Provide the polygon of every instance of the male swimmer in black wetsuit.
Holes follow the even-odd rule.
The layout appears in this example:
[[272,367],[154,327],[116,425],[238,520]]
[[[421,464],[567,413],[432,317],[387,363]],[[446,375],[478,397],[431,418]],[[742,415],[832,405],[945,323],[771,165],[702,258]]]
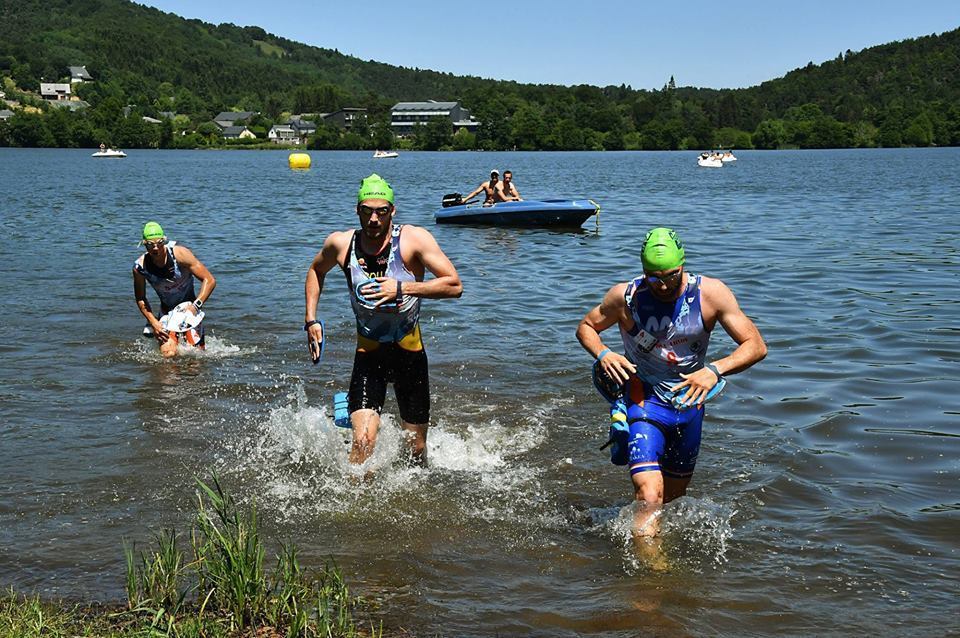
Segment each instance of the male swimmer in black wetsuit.
[[[393,190],[385,180],[374,174],[363,180],[357,197],[357,208],[361,229],[330,233],[307,272],[305,288],[306,308],[304,329],[308,331],[308,343],[323,342],[322,324],[316,319],[316,310],[326,273],[338,265],[345,273],[357,322],[357,346],[348,399],[354,442],[349,456],[351,463],[362,464],[372,453],[376,442],[387,383],[393,382],[403,427],[407,434],[413,462],[422,465],[426,463],[426,442],[430,404],[427,358],[420,335],[419,312],[421,298],[458,298],[462,293],[462,284],[454,266],[443,252],[430,232],[418,226],[392,224],[395,210]],[[436,278],[424,281],[425,271],[430,271]]]

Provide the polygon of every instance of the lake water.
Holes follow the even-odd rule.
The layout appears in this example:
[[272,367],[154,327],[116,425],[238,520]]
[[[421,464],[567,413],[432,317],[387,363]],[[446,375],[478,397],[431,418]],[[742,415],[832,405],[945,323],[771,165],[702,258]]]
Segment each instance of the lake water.
[[[0,584],[53,597],[123,601],[123,539],[146,545],[161,525],[187,530],[193,513],[193,477],[216,471],[244,502],[257,502],[268,538],[297,542],[309,567],[334,557],[354,591],[380,601],[384,625],[424,635],[940,635],[960,632],[960,371],[960,179],[960,149],[739,152],[739,162],[719,170],[697,168],[693,153],[404,153],[396,160],[371,160],[370,153],[314,152],[311,171],[290,171],[283,152],[132,151],[125,160],[94,160],[90,150],[0,149],[0,297],[3,301],[0,395]],[[769,344],[768,359],[731,380],[724,395],[707,410],[700,460],[688,496],[668,506],[664,518],[665,572],[653,571],[635,559],[627,542],[632,494],[627,473],[597,449],[606,439],[607,415],[589,380],[590,360],[573,337],[577,322],[611,285],[639,272],[638,249],[646,229],[660,225],[676,227],[687,245],[688,268],[726,280]],[[309,366],[302,329],[304,272],[327,233],[357,225],[353,204],[359,179],[375,170],[392,181],[398,197],[398,221],[430,228],[465,282],[461,300],[424,301],[422,318],[434,396],[429,469],[409,469],[400,462],[396,420],[388,415],[367,485],[352,480],[344,434],[330,422],[330,397],[349,382],[355,331],[342,276],[332,272],[319,307],[329,335],[322,364]],[[170,237],[192,248],[217,277],[218,287],[206,306],[209,344],[206,353],[162,362],[141,331],[130,275],[142,224],[159,220]],[[511,169],[524,197],[591,197],[602,205],[599,231],[591,218],[580,232],[436,226],[431,216],[444,192],[471,190],[494,168]],[[717,329],[710,351],[715,358],[731,351],[733,342]],[[396,412],[391,391],[385,413]]]

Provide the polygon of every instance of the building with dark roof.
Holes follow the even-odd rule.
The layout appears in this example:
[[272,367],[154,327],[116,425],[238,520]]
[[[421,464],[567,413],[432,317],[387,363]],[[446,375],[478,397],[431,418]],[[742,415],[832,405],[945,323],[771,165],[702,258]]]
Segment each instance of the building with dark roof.
[[71,84],[84,82],[85,81],[90,81],[94,80],[84,66],[68,66],[71,77]]
[[441,102],[430,100],[425,102],[401,102],[394,105],[391,109],[391,128],[395,134],[401,137],[412,133],[416,126],[424,125],[436,117],[444,117],[450,119],[454,131],[463,128],[474,133],[481,123],[471,116],[468,109],[462,107],[459,102]]
[[221,128],[225,128],[243,123],[255,116],[260,114],[256,112],[221,112],[213,119]]
[[245,126],[239,125],[234,126],[230,126],[223,128],[222,133],[224,139],[256,139],[256,135]]
[[306,143],[308,137],[316,133],[317,125],[312,121],[295,117],[291,117],[288,123],[290,127],[292,127],[300,139]]
[[323,115],[323,121],[346,131],[350,131],[356,123],[367,118],[367,109],[356,107],[346,107],[333,112]]
[[41,97],[47,100],[69,100],[71,95],[71,85],[68,83],[40,83],[40,89]]

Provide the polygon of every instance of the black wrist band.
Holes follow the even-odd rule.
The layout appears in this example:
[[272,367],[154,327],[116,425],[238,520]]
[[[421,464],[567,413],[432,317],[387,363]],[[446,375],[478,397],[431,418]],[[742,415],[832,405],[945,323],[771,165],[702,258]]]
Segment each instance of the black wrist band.
[[401,303],[402,299],[402,284],[403,283],[398,280],[397,282],[396,301],[398,304]]
[[704,367],[708,369],[716,375],[718,383],[723,378],[716,366],[712,363],[705,363]]
[[303,330],[306,331],[308,330],[310,326],[315,325],[321,324],[321,322],[317,319],[306,322],[303,327]]

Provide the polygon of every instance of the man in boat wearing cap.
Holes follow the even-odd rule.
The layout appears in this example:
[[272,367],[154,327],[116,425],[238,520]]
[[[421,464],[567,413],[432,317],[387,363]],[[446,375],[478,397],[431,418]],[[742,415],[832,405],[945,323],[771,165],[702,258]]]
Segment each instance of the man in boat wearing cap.
[[483,191],[485,198],[482,206],[490,206],[498,201],[499,172],[496,168],[490,171],[490,179],[481,183],[477,188],[463,199],[465,203]]
[[[159,344],[161,355],[166,358],[176,356],[179,340],[199,348],[204,348],[204,332],[202,323],[182,333],[166,330],[153,312],[146,295],[146,282],[150,283],[160,299],[161,315],[166,315],[183,302],[192,302],[185,311],[196,315],[216,287],[216,280],[203,263],[187,248],[168,240],[161,226],[155,222],[149,222],[144,226],[141,243],[147,251],[134,262],[133,271],[135,297],[139,310],[147,320],[150,330],[145,332],[154,336]],[[199,295],[195,291],[194,279],[200,279],[201,285]]]
[[[611,427],[612,463],[628,466],[638,507],[634,523],[634,538],[639,541],[653,538],[658,532],[657,518],[662,505],[685,494],[693,474],[699,450],[705,399],[725,376],[745,370],[766,357],[767,348],[754,322],[744,314],[731,290],[722,281],[686,271],[684,246],[673,229],[656,228],[647,233],[641,252],[643,275],[609,289],[600,304],[588,312],[577,328],[577,339],[596,361],[603,374],[623,390],[621,402],[610,412],[616,427]],[[712,329],[719,323],[738,345],[729,355],[712,361],[706,356]],[[599,333],[617,324],[626,356],[604,345]]]
[[[361,229],[334,232],[329,235],[307,271],[305,287],[305,328],[314,363],[320,359],[324,326],[317,318],[317,306],[326,274],[338,265],[345,273],[357,327],[357,343],[348,397],[348,408],[353,434],[350,462],[361,465],[372,453],[376,442],[387,384],[393,382],[403,428],[410,446],[411,460],[420,466],[426,463],[426,442],[430,405],[428,365],[418,322],[421,299],[459,298],[462,293],[462,284],[455,268],[428,230],[416,226],[395,224],[394,192],[389,184],[375,173],[361,181],[356,207]],[[425,280],[427,270],[435,277]]]

